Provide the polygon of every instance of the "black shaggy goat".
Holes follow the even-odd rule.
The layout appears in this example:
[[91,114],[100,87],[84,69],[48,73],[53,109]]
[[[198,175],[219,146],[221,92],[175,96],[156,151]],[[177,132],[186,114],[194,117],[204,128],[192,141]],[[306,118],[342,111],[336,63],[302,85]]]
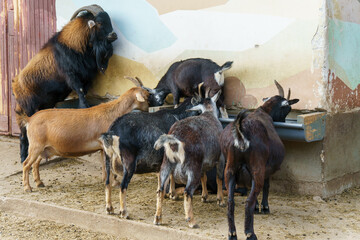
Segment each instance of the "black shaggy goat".
[[[176,122],[187,117],[197,115],[195,111],[186,111],[198,103],[196,98],[187,98],[177,109],[164,109],[154,113],[140,112],[132,112],[117,119],[110,127],[108,132],[102,135],[100,139],[103,143],[103,147],[107,156],[107,169],[106,194],[106,209],[108,213],[113,213],[113,208],[111,202],[111,185],[109,181],[110,175],[110,171],[109,158],[111,158],[111,167],[115,175],[120,175],[123,169],[123,178],[121,183],[120,196],[120,217],[127,218],[128,214],[126,208],[126,192],[129,183],[134,173],[140,173],[155,172],[159,170],[164,151],[156,151],[153,147],[155,142],[162,134],[167,133],[172,125]],[[175,196],[175,187],[172,183],[170,191],[170,195]]]
[[[37,111],[48,108],[53,108],[57,102],[64,100],[73,89],[78,94],[80,107],[84,108],[88,107],[85,96],[94,78],[98,71],[104,73],[108,65],[108,62],[113,53],[112,42],[117,39],[117,35],[113,30],[109,15],[98,5],[92,5],[81,8],[75,12],[71,20],[61,31],[54,34],[42,48],[29,62],[26,66],[12,81],[12,87],[16,100],[16,119],[21,131],[20,138],[21,163],[25,160],[28,154],[28,141],[25,128],[26,120],[25,114],[29,117],[33,115]],[[77,17],[80,12],[87,12],[81,14]]]
[[[193,97],[197,92],[197,86],[203,82],[203,89],[210,89],[209,96],[211,97],[217,93],[224,85],[224,76],[223,72],[231,68],[233,62],[229,61],[220,66],[211,60],[210,59],[196,58],[192,58],[190,59],[184,60],[173,63],[165,74],[161,79],[155,89],[149,89],[150,93],[149,102],[150,106],[158,106],[163,105],[166,97],[169,93],[172,93],[174,106],[178,104],[181,97]],[[223,96],[221,96],[218,102],[218,106],[223,107]],[[223,114],[224,109],[221,110]]]
[[[279,95],[264,99],[265,103],[250,114],[245,110],[239,113],[235,121],[227,126],[223,131],[220,139],[222,152],[226,158],[225,177],[225,181],[228,191],[228,218],[229,234],[228,238],[232,240],[237,239],[236,230],[234,220],[234,194],[235,184],[242,186],[252,187],[250,193],[246,201],[245,212],[245,233],[248,240],[253,240],[257,239],[253,229],[254,213],[259,212],[266,214],[270,212],[268,203],[269,185],[269,177],[279,169],[285,155],[285,148],[273,125],[273,121],[285,121],[286,117],[291,110],[291,105],[299,101],[298,99],[290,100],[290,91],[287,99],[284,98],[282,87],[275,81],[279,91]],[[257,197],[262,189],[263,193],[262,203],[260,209],[257,201]]]

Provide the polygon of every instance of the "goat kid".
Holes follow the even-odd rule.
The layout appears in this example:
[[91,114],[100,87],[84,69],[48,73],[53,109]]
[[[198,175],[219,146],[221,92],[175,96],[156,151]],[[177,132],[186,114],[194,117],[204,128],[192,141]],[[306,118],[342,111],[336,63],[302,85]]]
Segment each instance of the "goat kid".
[[[103,134],[100,139],[103,143],[103,147],[107,157],[106,161],[107,171],[107,179],[105,188],[106,196],[106,210],[109,214],[113,213],[113,209],[111,201],[111,197],[110,168],[111,167],[113,173],[118,177],[123,170],[123,178],[120,187],[120,216],[124,218],[128,217],[126,205],[126,192],[129,184],[134,173],[142,173],[155,172],[159,171],[163,155],[163,151],[155,151],[152,147],[161,134],[167,133],[172,125],[176,122],[190,116],[199,115],[194,111],[186,111],[198,103],[198,98],[187,98],[177,109],[164,109],[153,113],[143,112],[133,112],[119,118],[112,124],[107,133]],[[170,189],[170,197],[175,199],[175,184],[173,180]]]
[[[290,93],[287,100],[284,97],[282,87],[275,81],[280,95],[265,99],[265,103],[250,114],[245,110],[239,113],[235,121],[227,126],[222,133],[220,139],[222,152],[226,158],[225,177],[225,181],[228,191],[228,218],[229,234],[228,239],[237,239],[236,230],[234,220],[234,195],[235,185],[251,187],[250,193],[246,201],[245,212],[245,233],[248,240],[253,240],[257,238],[254,232],[253,223],[253,214],[260,211],[266,215],[270,212],[268,203],[269,185],[269,177],[279,169],[285,155],[285,148],[273,125],[273,120],[284,121],[291,109],[291,105],[299,101],[298,99],[290,100]],[[260,210],[257,202],[257,198],[261,190],[263,190],[262,204]]]
[[155,143],[154,148],[158,150],[164,146],[165,152],[159,175],[159,182],[157,194],[157,203],[154,224],[161,225],[162,217],[162,205],[165,193],[165,183],[171,173],[175,181],[186,185],[184,195],[184,200],[185,218],[191,228],[198,227],[194,219],[192,203],[193,194],[201,181],[202,187],[202,201],[205,202],[208,196],[206,184],[206,172],[216,166],[217,168],[217,183],[218,187],[217,196],[217,201],[220,206],[224,205],[222,190],[222,183],[223,171],[225,163],[221,153],[219,139],[222,128],[221,124],[217,117],[216,101],[220,95],[220,91],[211,98],[205,98],[202,103],[191,110],[201,110],[202,114],[198,116],[188,118],[175,123],[171,128],[168,134],[162,135]]
[[[149,95],[148,91],[139,87],[134,87],[123,94],[118,99],[89,108],[83,109],[52,109],[42,110],[27,119],[27,133],[29,140],[29,155],[23,163],[23,180],[24,190],[30,192],[32,190],[29,183],[29,170],[33,165],[33,174],[37,187],[45,186],[40,179],[39,170],[39,165],[42,158],[47,158],[53,156],[72,157],[86,155],[103,149],[100,141],[98,140],[102,133],[106,131],[114,120],[118,117],[136,109],[147,111],[149,106],[147,100]],[[103,172],[104,170],[104,160],[103,162]]]

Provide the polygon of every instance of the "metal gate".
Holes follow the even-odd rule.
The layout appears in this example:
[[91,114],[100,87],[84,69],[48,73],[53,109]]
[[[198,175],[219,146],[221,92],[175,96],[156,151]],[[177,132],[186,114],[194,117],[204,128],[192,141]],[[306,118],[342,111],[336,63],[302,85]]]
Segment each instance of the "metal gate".
[[55,0],[0,0],[0,78],[1,82],[0,89],[0,134],[4,134],[19,135],[19,130],[16,123],[14,110],[15,106],[15,100],[11,90],[11,80],[27,63],[40,49],[45,42],[49,39],[56,30],[56,23]]

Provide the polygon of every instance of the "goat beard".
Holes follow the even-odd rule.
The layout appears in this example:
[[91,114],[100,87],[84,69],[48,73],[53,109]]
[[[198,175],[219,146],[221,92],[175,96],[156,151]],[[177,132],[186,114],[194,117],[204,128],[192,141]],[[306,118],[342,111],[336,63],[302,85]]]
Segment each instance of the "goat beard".
[[113,54],[113,47],[111,43],[106,39],[102,40],[95,40],[93,43],[93,52],[95,56],[96,60],[97,67],[100,72],[104,74],[106,69],[107,69],[109,60],[110,58]]

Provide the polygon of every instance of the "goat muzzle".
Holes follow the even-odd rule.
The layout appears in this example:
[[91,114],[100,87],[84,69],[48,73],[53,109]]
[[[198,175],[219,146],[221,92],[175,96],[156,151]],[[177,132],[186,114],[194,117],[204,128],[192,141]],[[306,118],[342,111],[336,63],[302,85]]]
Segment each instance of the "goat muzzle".
[[112,42],[118,39],[118,37],[116,33],[114,32],[112,32],[108,34],[107,39],[109,42]]

